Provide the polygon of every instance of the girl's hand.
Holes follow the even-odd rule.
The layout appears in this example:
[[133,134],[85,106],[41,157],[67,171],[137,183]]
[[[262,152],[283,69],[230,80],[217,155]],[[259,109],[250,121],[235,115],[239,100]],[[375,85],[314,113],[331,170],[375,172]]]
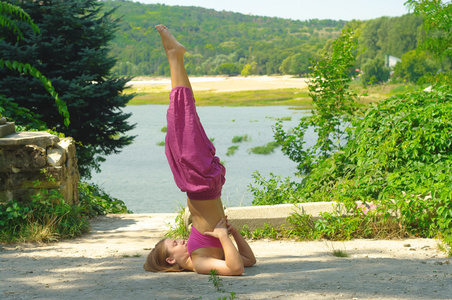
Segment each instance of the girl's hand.
[[218,238],[222,235],[226,235],[227,237],[228,232],[227,223],[227,219],[228,218],[224,217],[220,219],[216,225],[213,231],[209,232],[204,232],[204,235],[212,236]]

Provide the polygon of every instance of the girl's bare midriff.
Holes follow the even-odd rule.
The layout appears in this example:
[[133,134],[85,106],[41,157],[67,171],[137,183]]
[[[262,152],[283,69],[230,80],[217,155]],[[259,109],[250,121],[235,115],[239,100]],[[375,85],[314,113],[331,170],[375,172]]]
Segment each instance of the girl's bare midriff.
[[[209,232],[213,231],[216,225],[221,218],[225,216],[224,212],[223,205],[220,198],[212,200],[192,200],[187,197],[187,203],[192,216],[192,224],[200,233],[204,234],[204,232],[209,231]],[[216,248],[210,247],[198,249],[192,252],[192,258],[196,256],[206,256],[213,257],[219,259],[223,259],[224,255],[223,249]]]

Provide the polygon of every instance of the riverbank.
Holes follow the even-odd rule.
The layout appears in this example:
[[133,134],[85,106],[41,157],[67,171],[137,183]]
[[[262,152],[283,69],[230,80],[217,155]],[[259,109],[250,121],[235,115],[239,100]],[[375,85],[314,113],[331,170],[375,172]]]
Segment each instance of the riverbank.
[[[295,106],[304,109],[312,109],[312,100],[309,95],[307,83],[308,78],[301,78],[289,76],[236,76],[232,77],[224,76],[205,76],[201,77],[190,77],[192,85],[197,101],[197,106],[267,106],[284,105]],[[130,105],[153,104],[168,104],[168,95],[171,88],[170,79],[165,77],[137,77],[128,83],[129,88],[125,90],[126,95],[134,92],[135,96],[129,103]],[[351,87],[359,96],[359,103],[365,106],[371,102],[375,102],[389,97],[395,92],[401,92],[414,88],[403,84],[395,84],[391,83],[380,85],[369,86],[365,88],[358,82],[352,82]]]
[[[175,214],[132,214],[128,215],[110,215],[98,217],[92,220],[92,233],[80,238],[51,244],[39,244],[3,245],[0,252],[1,270],[1,299],[215,299],[228,296],[230,292],[235,292],[238,299],[449,299],[452,292],[452,265],[444,253],[437,249],[437,241],[432,239],[386,240],[357,240],[342,242],[316,241],[299,242],[288,240],[273,241],[265,240],[249,241],[257,257],[257,266],[247,269],[243,277],[221,277],[225,293],[217,293],[208,276],[199,275],[189,272],[157,274],[145,272],[142,268],[146,256],[155,243],[162,238],[167,227],[165,224],[174,220]],[[344,250],[350,256],[343,258],[330,255],[336,249]]]

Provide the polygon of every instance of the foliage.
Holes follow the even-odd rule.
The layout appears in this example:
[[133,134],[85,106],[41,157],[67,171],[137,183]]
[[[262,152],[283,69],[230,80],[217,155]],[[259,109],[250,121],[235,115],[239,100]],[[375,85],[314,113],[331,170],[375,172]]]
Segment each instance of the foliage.
[[227,156],[231,156],[235,154],[235,153],[239,148],[239,146],[235,145],[228,147],[226,154]]
[[383,83],[387,82],[390,76],[390,70],[384,66],[384,59],[374,58],[376,59],[371,59],[366,62],[362,67],[363,74],[361,78],[363,85],[378,83]]
[[187,228],[186,224],[188,224],[188,219],[186,223],[185,216],[186,218],[185,209],[181,204],[177,213],[175,220],[173,223],[169,223],[169,229],[167,233],[165,235],[166,237],[170,237],[176,239],[188,239],[190,232],[189,228]]
[[267,155],[273,152],[274,152],[275,149],[280,146],[278,142],[272,141],[274,142],[270,142],[263,146],[257,146],[249,149],[250,154],[251,153],[258,154]]
[[[79,144],[77,154],[80,172],[83,177],[89,177],[91,170],[99,170],[99,163],[104,160],[103,155],[119,152],[121,148],[131,143],[134,137],[124,135],[134,127],[126,122],[129,116],[120,110],[134,95],[122,95],[122,93],[129,78],[113,78],[110,71],[117,60],[108,56],[109,51],[108,44],[114,37],[119,20],[113,17],[111,11],[101,12],[104,3],[92,0],[62,1],[51,0],[47,1],[12,1],[29,14],[42,33],[37,35],[23,22],[16,22],[24,37],[20,41],[8,31],[0,31],[0,57],[7,60],[26,61],[35,66],[51,81],[55,89],[59,91],[61,100],[65,102],[72,116],[72,125],[67,128],[57,114],[54,106],[50,105],[49,96],[39,80],[26,74],[23,69],[20,74],[7,69],[0,69],[0,92],[20,107],[28,109],[49,127],[74,138]],[[19,124],[27,123],[23,114],[9,116]]]
[[[293,203],[298,202],[297,189],[297,183],[290,181],[290,178],[288,177],[282,180],[280,176],[276,176],[270,172],[271,179],[266,179],[257,171],[255,171],[252,176],[254,178],[256,186],[251,185],[247,186],[253,195],[252,205],[270,205],[286,203]],[[258,187],[260,186],[262,190]]]
[[187,48],[188,52],[185,58],[186,68],[189,75],[218,75],[223,67],[237,68],[233,73],[243,73],[244,76],[253,75],[280,74],[280,67],[283,60],[290,56],[305,52],[315,54],[320,50],[328,39],[337,37],[346,21],[324,20],[313,19],[306,21],[300,21],[277,18],[245,15],[238,13],[219,11],[197,7],[173,6],[158,4],[145,4],[129,1],[105,1],[105,10],[109,10],[117,6],[114,16],[121,17],[123,21],[118,34],[112,42],[111,56],[118,57],[119,62],[113,70],[116,75],[152,75],[156,76],[169,75],[169,68],[166,60],[161,59],[164,54],[159,36],[155,34],[154,26],[159,23],[168,25],[173,33]]
[[[49,80],[39,71],[28,63],[19,62],[15,60],[5,60],[0,57],[0,69],[7,68],[20,74],[20,73],[29,74],[40,81],[42,85],[55,100],[59,113],[64,116],[64,123],[67,128],[70,123],[68,110],[65,102],[61,100]],[[39,34],[40,31],[31,18],[24,10],[17,6],[6,2],[0,1],[0,26],[5,28],[12,32],[13,36],[16,36],[17,42],[24,38],[21,30],[16,22],[20,20],[30,27],[34,34]],[[12,99],[0,94],[0,116],[4,115],[9,117],[18,113],[18,115],[25,116],[26,119],[33,124],[39,123],[37,116],[31,113],[26,108],[20,107],[14,103],[12,105],[8,104],[14,99]]]
[[239,136],[235,136],[232,138],[232,142],[235,143],[240,143],[244,141],[247,142],[245,141],[250,141],[251,139],[246,133],[245,135]]
[[355,24],[352,22],[347,23],[347,27],[352,28],[357,33],[358,41],[358,50],[360,54],[357,57],[357,66],[362,68],[369,60],[378,59],[383,60],[386,54],[400,58],[406,52],[417,49],[425,37],[422,17],[412,14],[407,14],[400,17],[383,17],[369,20],[359,24]]
[[[62,195],[56,189],[42,189],[36,194],[32,196],[30,203],[20,203],[16,201],[12,201],[4,204],[0,204],[0,241],[5,243],[24,242],[46,242],[66,238],[73,238],[89,231],[90,226],[88,220],[94,216],[109,213],[128,213],[127,209],[122,201],[110,197],[97,187],[87,183],[81,182],[79,186],[80,198],[80,202],[72,205],[66,203]],[[39,186],[41,182],[37,181],[34,186]],[[51,176],[47,180],[52,180]]]
[[282,238],[283,236],[280,231],[276,228],[271,226],[266,223],[264,223],[264,227],[262,228],[257,228],[253,231],[250,231],[247,225],[244,225],[241,231],[240,231],[243,236],[247,238],[256,239],[260,239],[264,238],[275,239]]
[[219,271],[214,269],[209,271],[209,282],[212,282],[217,292],[224,292],[223,288],[222,290],[223,285],[221,277],[219,277],[218,272]]
[[280,70],[283,74],[296,75],[301,76],[308,73],[310,65],[310,60],[315,58],[316,54],[310,52],[304,51],[290,56],[283,60],[281,65]]
[[452,4],[450,1],[434,0],[435,1],[427,0],[408,0],[406,3],[407,6],[413,9],[415,14],[423,16],[426,32],[430,34],[423,43],[423,47],[434,53],[437,57],[452,59],[452,49],[450,45],[452,44],[452,21],[450,17],[452,14]]
[[413,83],[417,83],[420,78],[425,74],[435,72],[438,68],[425,52],[413,50],[402,55],[402,61],[398,63],[395,67],[394,72],[394,77],[399,77]]
[[440,68],[436,68],[443,73],[434,75],[427,74],[423,81],[434,83],[448,84],[452,83],[451,67],[452,61],[452,49],[450,45],[452,44],[452,21],[450,17],[452,14],[452,3],[448,1],[437,0],[433,1],[421,0],[408,0],[405,4],[412,9],[414,9],[414,13],[423,16],[426,30],[426,37],[420,47],[432,53],[439,61]]
[[[333,152],[341,149],[341,141],[345,132],[342,128],[342,124],[351,120],[357,108],[356,105],[357,95],[349,90],[351,78],[349,72],[355,61],[355,55],[356,41],[351,30],[344,30],[342,34],[333,44],[332,53],[324,52],[321,61],[312,61],[309,86],[310,95],[313,101],[314,109],[311,116],[301,118],[300,124],[287,133],[283,129],[280,121],[273,128],[276,141],[281,144],[283,153],[298,164],[299,174],[309,174],[313,164],[317,161],[327,158]],[[313,127],[318,136],[316,144],[308,149],[304,149],[306,131],[309,127]]]

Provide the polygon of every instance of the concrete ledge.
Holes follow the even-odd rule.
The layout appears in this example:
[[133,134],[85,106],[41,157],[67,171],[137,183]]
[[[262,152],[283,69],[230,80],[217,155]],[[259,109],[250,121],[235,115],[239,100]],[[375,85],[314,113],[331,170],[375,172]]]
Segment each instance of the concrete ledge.
[[0,125],[0,138],[2,138],[12,134],[15,133],[15,123],[13,122],[7,122],[4,124]]
[[0,139],[0,146],[9,146],[32,145],[36,145],[42,148],[46,149],[46,148],[55,144],[59,142],[59,138],[58,137],[47,132],[41,132],[26,131],[22,132],[17,132],[10,134],[6,137]]
[[285,220],[293,213],[307,214],[311,215],[313,219],[318,219],[320,214],[320,213],[337,211],[340,208],[336,202],[313,202],[309,203],[286,204],[278,205],[257,206],[245,207],[237,207],[227,208],[225,212],[231,224],[240,229],[245,225],[252,231],[258,228],[263,228],[265,224],[275,227],[287,224],[289,223]]

